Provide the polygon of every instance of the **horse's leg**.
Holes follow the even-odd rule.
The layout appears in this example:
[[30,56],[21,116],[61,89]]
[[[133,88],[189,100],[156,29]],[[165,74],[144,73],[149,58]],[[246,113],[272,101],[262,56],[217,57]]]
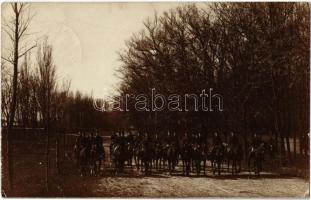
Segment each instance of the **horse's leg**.
[[189,159],[188,164],[188,177],[190,174],[192,169],[191,168],[192,163],[191,162],[192,159]]
[[259,177],[261,170],[261,164],[262,164],[261,160],[262,162],[261,158],[258,158],[258,172],[257,172]]
[[141,166],[142,164],[141,169],[144,170],[145,170],[146,166],[146,162],[144,158],[144,162],[142,158]]
[[232,167],[231,172],[233,176],[234,174],[235,164],[235,160],[236,159],[232,158]]
[[172,174],[171,167],[172,164],[170,158],[168,161],[169,174],[171,175]]
[[214,176],[215,174],[215,164],[213,159],[212,158],[211,163]]
[[257,162],[257,158],[255,156],[254,163],[254,169],[256,175],[257,173],[258,167]]
[[203,167],[204,177],[206,174],[206,159],[204,159],[203,163]]
[[221,173],[221,168],[222,162],[218,161],[218,175],[222,174]]
[[201,160],[199,158],[198,163],[198,177],[200,175],[201,169]]
[[185,160],[182,159],[182,174],[185,175],[186,170],[185,169],[186,165],[185,167]]
[[234,171],[235,169],[235,174],[239,173],[237,171],[237,162],[238,162],[236,158],[235,161],[235,166]]
[[263,160],[261,158],[260,160],[260,173],[262,170],[262,164]]
[[141,160],[139,156],[137,156],[137,170],[140,170],[141,168]]
[[140,156],[138,159],[138,168],[141,173],[143,170],[143,162],[144,162],[142,158]]
[[101,162],[102,162],[100,158],[98,161],[98,170],[97,170],[99,175],[101,175]]
[[242,168],[242,161],[243,160],[239,159],[239,174],[241,172]]
[[248,162],[248,170],[250,174],[251,172],[251,167],[250,169],[251,165],[250,167],[251,159],[251,157],[249,155]]
[[135,154],[134,153],[133,157],[136,168],[137,168],[137,159]]

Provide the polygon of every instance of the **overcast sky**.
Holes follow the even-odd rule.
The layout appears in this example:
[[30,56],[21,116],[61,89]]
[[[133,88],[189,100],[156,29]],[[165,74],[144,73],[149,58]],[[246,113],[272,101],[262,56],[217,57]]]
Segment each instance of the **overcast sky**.
[[[49,36],[49,41],[53,46],[53,51],[54,61],[57,67],[57,72],[58,79],[67,78],[71,79],[71,87],[72,91],[79,90],[84,93],[92,94],[96,98],[104,98],[108,95],[114,92],[120,80],[115,76],[116,70],[120,65],[117,52],[125,48],[125,41],[131,37],[133,33],[140,31],[143,27],[143,21],[148,17],[153,17],[156,10],[159,15],[165,11],[183,4],[181,3],[30,3],[31,12],[36,14],[32,21],[30,33],[34,33],[36,38],[40,38],[44,35]],[[6,5],[2,4],[2,16],[7,17],[7,10],[11,8]],[[7,45],[7,39],[4,35],[2,38],[2,50],[5,51],[4,47]]]

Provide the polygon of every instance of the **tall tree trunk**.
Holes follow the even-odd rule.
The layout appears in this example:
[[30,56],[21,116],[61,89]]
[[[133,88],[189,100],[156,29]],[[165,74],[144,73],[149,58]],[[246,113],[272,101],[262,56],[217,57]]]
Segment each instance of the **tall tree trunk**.
[[50,163],[49,156],[49,149],[50,143],[49,138],[50,140],[49,135],[49,129],[47,126],[46,133],[46,188],[48,192],[49,190],[49,167]]
[[247,142],[247,126],[246,111],[244,107],[243,115],[244,121],[243,119],[244,123],[244,158],[247,159],[247,147],[248,149]]
[[[49,176],[50,158],[49,154],[50,144],[50,132],[49,128],[50,118],[50,90],[48,87],[47,92],[47,100],[46,108],[47,106],[46,115],[46,127],[47,135],[46,152],[46,163],[47,161],[46,170],[46,188],[48,192],[49,190]],[[49,81],[48,82],[49,84]]]
[[13,136],[12,138],[14,122],[16,110],[17,100],[17,89],[18,71],[18,67],[19,47],[19,39],[18,35],[19,23],[19,12],[17,12],[17,3],[14,3],[15,15],[15,30],[14,35],[15,39],[14,50],[14,55],[13,68],[14,66],[13,73],[13,78],[12,82],[13,90],[12,99],[10,107],[10,115],[8,127],[7,138],[7,150],[8,170],[8,183],[9,189],[12,189],[13,184],[13,180],[12,155],[12,150]]
[[59,158],[59,133],[56,133],[56,163],[57,173],[59,174],[60,173]]

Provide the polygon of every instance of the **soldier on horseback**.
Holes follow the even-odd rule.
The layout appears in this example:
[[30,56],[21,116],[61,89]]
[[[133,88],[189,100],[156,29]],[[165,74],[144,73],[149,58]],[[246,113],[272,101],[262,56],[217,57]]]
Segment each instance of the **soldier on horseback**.
[[220,136],[217,132],[214,133],[213,141],[213,145],[214,149],[216,147],[222,146],[222,140]]
[[98,131],[96,131],[96,135],[93,140],[93,145],[92,150],[94,162],[94,171],[95,175],[99,174],[100,172],[101,167],[101,163],[104,158],[103,140],[101,136],[99,135]]
[[84,138],[83,137],[82,133],[80,131],[79,134],[77,138],[76,139],[74,147],[74,152],[77,164],[78,166],[79,164],[79,157],[80,159],[79,154],[82,147],[82,143]]
[[253,152],[254,151],[259,147],[262,142],[261,138],[255,133],[252,139],[251,145],[252,147],[251,151]]
[[151,174],[152,166],[152,139],[150,135],[146,133],[145,135],[145,139],[142,144],[143,144],[142,158],[142,162],[144,163],[145,170],[144,170],[146,175]]
[[233,132],[231,132],[229,140],[227,152],[228,170],[229,171],[230,160],[232,165],[232,174],[239,172],[240,172],[241,168],[242,150],[240,147],[239,139],[235,133]]
[[234,132],[231,132],[231,134],[229,140],[229,144],[228,142],[229,146],[234,147],[238,146],[239,144],[239,140],[237,136]]
[[214,175],[217,169],[218,172],[218,175],[220,175],[221,171],[221,165],[223,161],[224,157],[224,148],[221,137],[220,136],[217,132],[214,133],[213,142],[213,147],[210,158],[211,160],[213,171]]
[[96,132],[96,136],[94,140],[95,142],[96,150],[102,157],[103,155],[101,154],[105,153],[103,151],[103,139],[99,134],[97,130]]
[[248,156],[248,164],[249,172],[251,172],[251,162],[253,159],[254,163],[254,167],[255,173],[256,174],[260,175],[259,174],[262,169],[262,164],[265,148],[265,146],[263,142],[259,136],[255,133],[252,139],[251,144],[251,149]]

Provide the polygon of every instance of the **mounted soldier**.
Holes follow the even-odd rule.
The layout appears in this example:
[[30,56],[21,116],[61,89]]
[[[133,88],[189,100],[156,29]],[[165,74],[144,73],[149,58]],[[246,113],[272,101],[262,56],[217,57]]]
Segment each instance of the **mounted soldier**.
[[96,135],[94,139],[95,143],[96,149],[99,149],[97,150],[102,149],[99,151],[102,151],[103,147],[103,138],[99,135],[98,131],[96,131]]
[[230,147],[237,147],[239,144],[239,139],[235,133],[233,132],[231,132],[228,144]]
[[218,175],[222,174],[221,173],[221,165],[224,159],[225,150],[223,145],[222,140],[220,136],[217,132],[214,133],[213,142],[213,148],[210,157],[212,165],[213,170],[213,174],[215,174],[216,171],[218,171]]
[[222,146],[222,139],[218,133],[216,132],[214,133],[213,142],[213,146],[214,148],[220,146]]
[[253,151],[257,149],[259,147],[262,142],[261,138],[255,133],[252,139],[251,146],[252,146],[252,150],[250,151]]
[[76,139],[74,147],[74,153],[77,163],[78,166],[79,164],[79,160],[80,156],[79,156],[81,148],[82,150],[83,144],[83,139],[84,139],[82,134],[80,131],[79,134],[77,138]]

